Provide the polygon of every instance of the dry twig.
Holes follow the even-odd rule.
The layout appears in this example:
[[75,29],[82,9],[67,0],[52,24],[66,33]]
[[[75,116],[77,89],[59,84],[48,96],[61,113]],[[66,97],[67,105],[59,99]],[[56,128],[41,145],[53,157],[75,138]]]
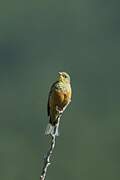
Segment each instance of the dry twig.
[[50,165],[50,158],[53,152],[53,150],[55,146],[55,142],[56,138],[55,140],[56,136],[55,135],[51,135],[51,145],[49,151],[48,151],[46,156],[44,160],[44,164],[40,178],[40,180],[45,180],[46,175],[48,166]]
[[[51,137],[50,148],[47,153],[46,157],[44,159],[44,163],[42,171],[40,178],[40,180],[45,180],[46,175],[48,167],[51,163],[50,162],[50,158],[53,152],[55,145],[56,141],[56,137],[55,133],[50,135],[52,136]],[[62,115],[63,111],[59,111],[58,121],[57,125],[59,128],[59,122]],[[56,130],[57,129],[53,130],[56,131]]]

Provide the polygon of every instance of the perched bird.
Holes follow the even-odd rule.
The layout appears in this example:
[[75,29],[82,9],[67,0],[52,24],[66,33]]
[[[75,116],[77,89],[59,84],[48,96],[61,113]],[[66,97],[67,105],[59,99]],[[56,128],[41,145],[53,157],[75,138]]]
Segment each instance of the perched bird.
[[72,94],[70,82],[70,76],[65,72],[59,72],[58,74],[58,78],[56,82],[52,85],[50,90],[48,100],[48,104],[47,108],[48,116],[50,117],[49,122],[46,129],[45,134],[47,135],[49,134],[57,136],[58,134],[59,121],[62,114],[68,105],[71,101],[71,94]]

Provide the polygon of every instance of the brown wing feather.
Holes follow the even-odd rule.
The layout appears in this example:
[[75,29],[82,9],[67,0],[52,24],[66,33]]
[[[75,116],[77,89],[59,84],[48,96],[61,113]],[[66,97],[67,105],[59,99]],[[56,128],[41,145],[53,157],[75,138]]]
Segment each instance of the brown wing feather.
[[47,111],[48,117],[50,114],[50,109],[49,102],[49,98],[48,100],[47,107]]
[[48,98],[47,109],[47,113],[49,117],[50,115],[50,103],[49,105],[50,101],[50,97],[52,93],[53,88],[55,88],[55,85],[59,82],[57,81],[54,83],[53,83],[50,89],[49,95]]

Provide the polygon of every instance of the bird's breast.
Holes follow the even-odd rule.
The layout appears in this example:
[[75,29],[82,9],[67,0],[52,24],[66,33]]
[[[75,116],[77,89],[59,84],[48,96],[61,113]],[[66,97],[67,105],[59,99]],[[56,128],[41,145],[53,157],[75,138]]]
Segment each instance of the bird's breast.
[[55,91],[54,98],[54,100],[58,106],[64,106],[70,101],[71,97],[71,89],[70,84],[65,85],[63,84],[59,84]]

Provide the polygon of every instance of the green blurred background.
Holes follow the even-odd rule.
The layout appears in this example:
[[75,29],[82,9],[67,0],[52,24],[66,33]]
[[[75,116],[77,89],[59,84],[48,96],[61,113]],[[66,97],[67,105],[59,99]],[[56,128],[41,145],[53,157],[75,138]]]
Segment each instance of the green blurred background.
[[51,180],[55,179],[59,180],[63,179],[76,180],[120,180],[120,79],[120,9],[119,11],[120,3],[118,0],[80,0],[69,1],[63,0],[58,1],[54,0],[49,1],[47,0],[1,0],[0,5],[0,102],[0,180],[38,180],[40,174],[43,162],[43,157],[49,146],[49,138],[43,135],[48,120],[46,110],[47,98],[50,86],[56,79],[58,71],[67,71],[71,75],[73,91],[73,97],[72,102],[63,115],[60,127],[60,137],[58,137],[56,146],[52,160],[52,164],[49,168],[46,179]]

